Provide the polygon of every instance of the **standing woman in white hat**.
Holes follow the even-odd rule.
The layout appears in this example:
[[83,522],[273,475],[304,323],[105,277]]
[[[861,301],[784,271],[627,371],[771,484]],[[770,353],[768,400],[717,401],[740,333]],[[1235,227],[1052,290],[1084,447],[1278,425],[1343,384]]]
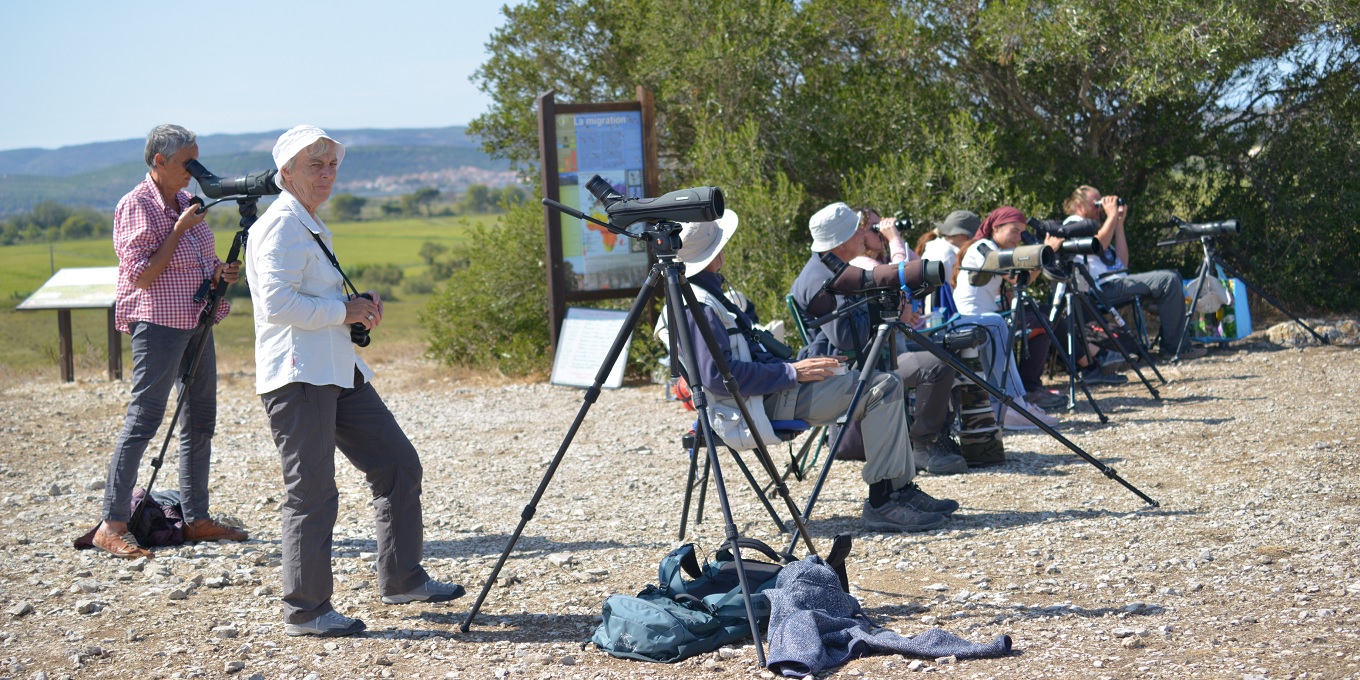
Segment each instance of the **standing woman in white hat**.
[[280,455],[286,490],[282,513],[283,597],[286,635],[346,636],[364,630],[364,622],[338,613],[332,607],[333,580],[331,568],[332,531],[338,512],[338,493],[335,481],[335,452],[337,448],[364,474],[372,492],[377,525],[378,583],[383,603],[444,602],[464,595],[462,586],[434,581],[420,565],[423,542],[420,498],[422,470],[418,454],[370,383],[373,373],[358,356],[351,341],[351,324],[370,330],[382,323],[383,306],[379,295],[370,291],[371,299],[345,294],[345,278],[333,250],[331,233],[317,215],[318,207],[329,198],[345,148],[321,129],[303,125],[283,133],[272,150],[282,193],[252,229],[245,263],[254,311],[257,384]]

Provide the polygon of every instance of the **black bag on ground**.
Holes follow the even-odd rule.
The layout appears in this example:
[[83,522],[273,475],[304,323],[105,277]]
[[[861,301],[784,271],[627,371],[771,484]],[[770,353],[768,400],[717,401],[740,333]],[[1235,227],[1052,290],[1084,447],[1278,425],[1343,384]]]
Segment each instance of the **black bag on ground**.
[[[139,546],[145,548],[180,545],[184,543],[183,532],[184,524],[179,492],[175,490],[155,491],[148,502],[140,503],[146,492],[141,488],[137,488],[131,500],[132,513],[141,513],[140,517],[133,517],[128,526]],[[98,525],[87,533],[76,539],[73,544],[76,549],[94,548],[93,539]]]

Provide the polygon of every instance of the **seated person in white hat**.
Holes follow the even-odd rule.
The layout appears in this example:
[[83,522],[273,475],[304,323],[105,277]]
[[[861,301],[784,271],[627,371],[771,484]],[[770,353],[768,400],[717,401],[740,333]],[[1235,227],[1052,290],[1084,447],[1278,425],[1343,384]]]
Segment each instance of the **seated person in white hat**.
[[[683,223],[682,246],[677,255],[700,302],[705,323],[711,330],[753,418],[766,443],[775,440],[769,420],[802,420],[815,425],[830,425],[845,413],[852,398],[858,376],[857,371],[838,372],[841,357],[812,357],[793,362],[776,357],[747,330],[758,322],[753,309],[743,310],[727,301],[722,291],[724,280],[718,272],[723,264],[722,249],[737,228],[739,218],[730,209],[716,222]],[[956,501],[932,498],[912,482],[915,473],[903,410],[901,381],[893,373],[876,373],[861,401],[866,460],[862,475],[870,489],[862,513],[865,529],[872,531],[923,531],[937,528],[959,507]],[[688,375],[698,378],[713,397],[712,410],[735,409],[714,360],[697,328],[694,313],[684,315],[695,340],[697,367],[685,366]],[[730,425],[711,417],[715,432],[731,445],[733,437],[719,430]],[[665,340],[665,326],[659,326],[656,333]]]
[[[898,343],[896,374],[907,388],[917,390],[916,413],[909,430],[914,468],[936,474],[954,474],[968,471],[967,461],[959,454],[958,447],[944,432],[950,406],[950,397],[956,373],[947,363],[914,345],[906,347]],[[857,264],[880,238],[868,227],[870,223],[844,203],[837,202],[825,207],[813,215],[809,224],[813,239],[811,256],[793,285],[790,293],[805,311],[834,273],[822,260],[822,254],[829,252],[845,263]],[[809,331],[809,343],[799,356],[812,356],[867,351],[874,334],[874,324],[868,307],[861,306],[846,315]],[[854,304],[863,297],[835,295],[836,310]],[[912,323],[916,316],[907,303],[899,316],[905,322]],[[855,441],[853,426],[845,439]]]

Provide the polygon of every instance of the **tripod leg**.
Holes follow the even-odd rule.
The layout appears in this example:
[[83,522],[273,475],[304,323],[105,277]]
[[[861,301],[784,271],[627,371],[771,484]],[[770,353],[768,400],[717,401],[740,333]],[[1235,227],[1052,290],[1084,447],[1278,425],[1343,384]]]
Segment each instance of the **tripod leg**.
[[459,628],[467,633],[526,525],[536,513],[537,506],[591,407],[598,398],[601,388],[643,313],[660,276],[657,265],[653,268],[633,304],[623,325],[610,348],[590,388],[585,391],[582,404],[569,429],[528,504],[524,507],[519,521],[510,539],[486,580],[475,603]]
[[1306,330],[1323,345],[1330,345],[1329,340],[1319,334],[1275,299],[1264,292],[1230,266],[1214,256],[1214,263],[1221,267],[1223,271],[1232,277],[1241,280],[1248,289],[1255,293],[1277,309],[1287,315],[1295,322]]
[[[1127,331],[1128,326],[1116,307],[1104,298],[1094,280],[1084,266],[1077,264],[1078,271],[1088,284],[1090,295],[1109,311],[1119,329]],[[1141,328],[1141,306],[1136,296],[1134,302],[1139,315],[1139,335],[1134,344],[1140,356],[1152,370],[1163,385],[1167,384],[1167,380],[1161,374],[1143,341],[1145,330]],[[1147,381],[1133,361],[1131,356],[1123,349],[1122,345],[1116,341],[1116,345],[1125,359],[1146,386]],[[1092,312],[1093,318],[1104,319],[1084,297],[1083,301]],[[1160,399],[1159,394],[1149,386],[1154,398]]]
[[784,522],[763,492],[760,485],[738,452],[734,449],[727,447],[730,454],[767,513],[768,513],[781,533],[787,532],[788,529]]
[[[810,536],[806,531],[796,505],[786,485],[781,478],[777,469],[759,432],[752,426],[752,433],[756,442],[755,456],[771,480],[775,482],[775,488],[783,500],[792,517],[792,521],[796,528],[794,534],[795,538],[802,537],[810,554],[817,554]],[[695,323],[712,357],[727,390],[732,397],[745,422],[749,424],[754,422],[726,360],[720,352],[712,351],[718,346],[711,329],[705,323]],[[667,287],[668,293],[674,288],[677,301],[682,298],[689,308],[695,310],[702,309],[691,288],[687,285],[681,286],[677,273],[675,282],[671,282],[668,274]],[[688,335],[687,324],[678,324],[684,326]],[[709,422],[701,418],[706,426]]]
[[1115,470],[1096,459],[1024,409],[1016,408],[1013,399],[997,388],[988,383],[948,352],[916,330],[907,327],[903,329],[912,340],[956,370],[958,374],[968,379],[1005,404],[1015,410],[1041,430],[1102,472],[1106,477],[1114,480],[1139,497],[1152,507],[1159,507],[1158,503],[1118,475]]
[[[695,408],[699,415],[699,426],[703,434],[707,449],[707,455],[724,519],[725,534],[732,551],[751,634],[760,666],[766,666],[766,659],[760,637],[759,624],[751,598],[753,592],[740,551],[737,531],[725,487],[714,438],[708,416],[707,390],[700,375],[694,375],[691,389]],[[700,311],[702,309],[692,291],[687,288],[682,291],[678,267],[673,265],[665,268],[667,305],[677,310],[676,318],[682,318],[678,306],[682,299],[688,305],[710,353],[717,363],[724,380],[730,384],[729,391],[736,399],[748,424],[753,422],[746,411],[727,365],[720,352],[715,351],[717,345]],[[678,337],[680,347],[691,368],[697,366],[696,354],[688,323],[680,322],[672,330]]]
[[[830,470],[835,459],[835,454],[846,434],[849,424],[854,421],[861,400],[867,389],[868,380],[872,377],[877,361],[892,326],[891,324],[885,323],[879,326],[858,378],[856,386],[844,417],[844,422],[839,429],[833,442],[828,449],[827,456],[817,480],[805,504],[802,516],[805,518],[810,517],[811,512],[829,475]],[[786,553],[791,552],[798,539],[796,534],[785,549]]]
[[[1154,399],[1160,401],[1161,398],[1159,393],[1146,378],[1131,357],[1118,341],[1114,341],[1124,359],[1134,371]],[[1099,311],[1094,308],[1093,303],[1089,300],[1082,298],[1079,303],[1096,319],[1100,319]],[[1103,320],[1098,322],[1108,335],[1113,337]],[[1109,304],[1105,306],[1109,309]],[[1145,359],[1150,361],[1150,357]]]
[[[1034,308],[1034,315],[1040,322],[1044,330],[1053,341],[1052,343],[1069,371],[1069,376],[1074,376],[1075,383],[1080,385],[1091,407],[1102,423],[1108,423],[1108,419],[1098,406],[1084,379],[1078,375],[1078,369],[1073,355],[1063,348],[1063,343],[1058,342],[1055,331],[1048,321],[1037,307],[1037,303],[1031,298],[1027,298],[1026,303]],[[1085,342],[1078,333],[1069,333],[1067,342],[1081,341],[1082,351],[1086,351]],[[1076,316],[1076,321],[1080,322],[1080,317]],[[1088,352],[1088,362],[1092,361]]]
[[[1186,307],[1181,325],[1180,342],[1182,346],[1187,342],[1189,327],[1195,311],[1195,307],[1204,287],[1204,278],[1210,270],[1211,257],[1209,253],[1209,246],[1206,241],[1203,245],[1205,250],[1205,256],[1197,272],[1195,289]],[[1180,347],[1171,348],[1172,354],[1171,361],[1174,363],[1179,361]],[[1163,347],[1161,352],[1166,353],[1168,348]],[[1166,334],[1162,333],[1164,342]]]
[[685,493],[679,525],[679,530],[677,541],[683,541],[686,533],[689,511],[695,483],[698,452],[698,429],[696,425],[693,445],[689,449],[689,462],[686,483]]

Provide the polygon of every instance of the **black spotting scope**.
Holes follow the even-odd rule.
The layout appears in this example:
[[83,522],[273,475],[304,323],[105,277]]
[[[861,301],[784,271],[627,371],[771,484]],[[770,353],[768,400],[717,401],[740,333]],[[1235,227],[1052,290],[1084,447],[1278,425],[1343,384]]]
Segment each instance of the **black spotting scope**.
[[1228,219],[1214,222],[1202,223],[1190,223],[1175,217],[1171,217],[1170,224],[1178,229],[1181,234],[1195,237],[1225,235],[1235,235],[1240,233],[1240,223],[1238,219]]
[[254,172],[243,177],[232,179],[224,179],[213,174],[196,160],[191,160],[185,165],[188,171],[198,183],[205,197],[216,199],[235,195],[256,196],[275,195],[282,192],[275,181],[276,170],[272,169]]
[[604,205],[611,225],[622,229],[641,221],[653,222],[660,221],[696,222],[717,220],[724,212],[725,206],[722,190],[710,186],[676,190],[655,198],[626,198],[616,192],[607,180],[595,174],[586,185],[586,189]]

